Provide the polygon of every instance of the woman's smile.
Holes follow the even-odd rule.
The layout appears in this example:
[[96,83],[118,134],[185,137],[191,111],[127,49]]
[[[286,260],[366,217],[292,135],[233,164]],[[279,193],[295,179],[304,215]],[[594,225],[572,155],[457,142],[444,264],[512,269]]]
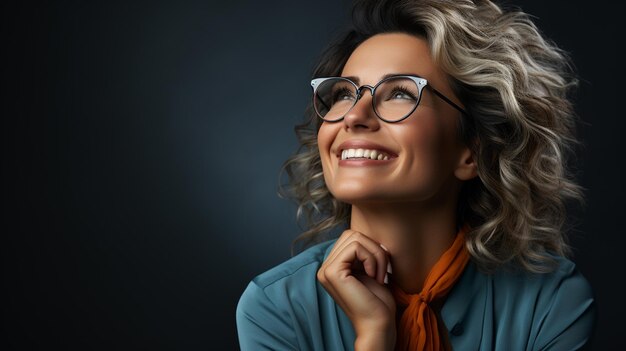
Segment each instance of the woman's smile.
[[398,156],[396,152],[392,151],[388,148],[379,144],[365,140],[359,139],[355,139],[342,142],[337,149],[336,155],[338,159],[338,166],[354,166],[358,167],[363,166],[377,166],[386,165],[395,160]]

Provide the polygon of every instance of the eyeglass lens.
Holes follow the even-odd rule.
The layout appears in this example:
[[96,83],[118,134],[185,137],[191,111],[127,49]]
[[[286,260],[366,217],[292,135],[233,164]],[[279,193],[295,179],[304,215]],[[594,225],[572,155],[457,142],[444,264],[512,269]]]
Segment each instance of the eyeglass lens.
[[[414,80],[404,77],[398,77],[385,80],[376,87],[373,99],[375,112],[382,118],[388,121],[397,121],[402,119],[412,112],[418,103],[420,91]],[[354,84],[347,80],[339,78],[332,78],[322,82],[317,88],[314,100],[314,107],[318,114],[326,121],[335,121],[344,117],[348,112],[357,102],[360,97],[357,94],[357,89]],[[369,89],[363,88],[360,95],[366,94]]]

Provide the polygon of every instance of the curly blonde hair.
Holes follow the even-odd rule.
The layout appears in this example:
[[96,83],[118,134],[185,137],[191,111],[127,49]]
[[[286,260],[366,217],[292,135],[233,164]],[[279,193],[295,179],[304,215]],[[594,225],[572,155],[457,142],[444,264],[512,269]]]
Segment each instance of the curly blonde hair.
[[[566,256],[570,251],[562,228],[565,221],[567,199],[582,200],[582,191],[567,172],[566,161],[576,143],[574,137],[576,120],[568,94],[576,84],[567,55],[554,44],[542,36],[527,14],[518,9],[504,10],[493,2],[486,0],[367,0],[354,3],[352,27],[324,51],[313,73],[313,77],[338,76],[353,50],[366,39],[379,33],[402,32],[424,38],[428,42],[433,59],[449,77],[451,86],[472,117],[458,119],[459,138],[472,149],[477,163],[478,177],[465,183],[459,196],[457,224],[469,223],[472,229],[467,235],[467,247],[473,259],[482,269],[490,271],[511,261],[532,272],[545,272],[553,268],[552,255]],[[307,228],[294,242],[302,247],[321,240],[332,229],[341,225],[348,226],[350,219],[350,205],[336,200],[325,186],[316,135],[321,122],[309,104],[306,113],[309,119],[295,128],[300,144],[298,152],[286,161],[283,168],[291,182],[279,192],[295,200],[298,204],[297,217],[306,221]]]

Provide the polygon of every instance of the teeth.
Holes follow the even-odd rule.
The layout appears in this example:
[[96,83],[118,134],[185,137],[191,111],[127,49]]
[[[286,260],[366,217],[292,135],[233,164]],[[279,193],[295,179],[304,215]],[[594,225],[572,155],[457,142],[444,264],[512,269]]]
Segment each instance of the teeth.
[[381,151],[377,150],[361,149],[346,149],[341,152],[341,159],[343,160],[353,158],[362,158],[376,160],[388,160],[390,155],[385,154]]

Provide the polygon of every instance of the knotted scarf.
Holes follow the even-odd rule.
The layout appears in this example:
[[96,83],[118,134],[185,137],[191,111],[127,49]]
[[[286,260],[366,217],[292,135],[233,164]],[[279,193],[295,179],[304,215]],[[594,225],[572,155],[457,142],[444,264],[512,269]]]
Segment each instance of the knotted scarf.
[[417,294],[407,294],[394,284],[390,284],[391,290],[398,305],[406,307],[401,317],[397,337],[397,349],[402,350],[436,351],[443,350],[442,339],[439,331],[437,318],[435,313],[429,305],[432,302],[446,296],[461,275],[469,259],[469,254],[465,245],[465,234],[469,228],[466,224],[458,233],[452,245],[440,258],[435,264],[426,278],[421,292]]

